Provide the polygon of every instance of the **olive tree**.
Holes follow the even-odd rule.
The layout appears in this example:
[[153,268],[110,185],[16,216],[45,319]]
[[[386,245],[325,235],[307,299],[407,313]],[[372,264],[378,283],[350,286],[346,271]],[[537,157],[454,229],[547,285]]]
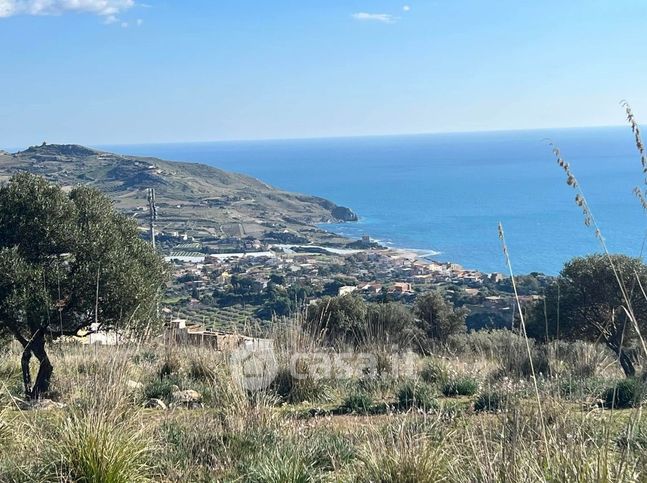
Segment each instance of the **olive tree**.
[[420,336],[415,324],[415,318],[413,312],[405,305],[399,302],[388,302],[384,303],[376,303],[368,304],[367,309],[367,325],[368,337],[386,344],[396,344],[404,347],[411,346]]
[[312,332],[319,333],[328,342],[332,344],[347,344],[358,345],[366,333],[366,321],[367,307],[363,299],[351,294],[334,297],[325,297],[308,307],[306,321],[307,325]]
[[442,292],[438,291],[432,291],[417,299],[415,307],[415,313],[418,318],[418,323],[419,327],[424,333],[429,340],[439,342],[445,345],[451,335],[458,334],[466,331],[466,318],[469,313],[468,309],[462,308],[456,309],[450,301],[445,300]]
[[[23,173],[15,176],[0,189],[0,332],[14,337],[23,347],[21,363],[26,398],[38,398],[48,391],[53,371],[46,349],[47,343],[63,336],[83,336],[93,331],[114,329],[133,335],[153,327],[157,322],[156,307],[161,288],[166,278],[165,264],[149,245],[140,238],[135,222],[114,209],[111,201],[97,190],[81,186],[67,191],[35,175]],[[38,372],[33,383],[30,368],[32,357],[38,360]]]
[[[556,280],[546,289],[545,300],[533,308],[527,332],[535,338],[599,341],[603,343],[616,354],[624,372],[628,377],[636,374],[634,355],[640,345],[639,336],[647,336],[647,298],[643,290],[647,290],[647,268],[641,259],[620,255],[595,254],[584,257],[577,257],[566,263]],[[637,325],[628,315],[633,313]]]

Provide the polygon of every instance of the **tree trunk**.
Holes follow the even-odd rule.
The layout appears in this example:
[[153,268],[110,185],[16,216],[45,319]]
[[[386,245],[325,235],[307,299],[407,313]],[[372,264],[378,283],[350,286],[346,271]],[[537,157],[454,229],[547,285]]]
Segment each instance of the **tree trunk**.
[[[21,359],[21,364],[25,396],[27,400],[38,399],[49,390],[53,368],[45,349],[45,330],[39,329],[24,347]],[[35,382],[33,386],[32,385],[30,366],[32,355],[38,359],[39,363],[39,368]]]
[[629,354],[625,351],[621,349],[619,356],[619,360],[626,377],[631,377],[635,376],[636,372],[633,361]]
[[623,371],[626,377],[632,377],[636,375],[636,371],[632,357],[625,350],[614,343],[607,341],[607,345],[617,356]]
[[45,349],[45,339],[43,333],[33,346],[33,353],[39,362],[39,369],[34,386],[32,390],[32,399],[39,399],[41,396],[49,391],[50,383],[53,372],[53,367]]
[[31,383],[30,362],[32,353],[31,352],[31,348],[29,342],[24,348],[21,359],[21,363],[23,382],[26,399],[31,399],[32,389]]

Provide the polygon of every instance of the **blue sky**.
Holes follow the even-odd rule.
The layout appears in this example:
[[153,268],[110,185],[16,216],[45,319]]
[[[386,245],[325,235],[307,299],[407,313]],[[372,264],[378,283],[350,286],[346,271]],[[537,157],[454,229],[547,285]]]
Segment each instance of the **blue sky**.
[[5,0],[0,0],[0,96],[0,147],[21,146],[45,141],[102,144],[335,136],[610,125],[623,123],[619,99],[628,98],[640,118],[647,119],[647,64],[645,60],[647,4],[644,0],[495,0],[306,0],[185,0]]

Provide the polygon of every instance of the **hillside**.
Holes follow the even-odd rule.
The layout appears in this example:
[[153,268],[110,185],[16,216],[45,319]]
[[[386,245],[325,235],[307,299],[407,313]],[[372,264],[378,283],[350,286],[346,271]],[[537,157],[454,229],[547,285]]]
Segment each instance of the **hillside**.
[[42,144],[13,154],[0,152],[0,182],[18,172],[26,171],[42,175],[48,179],[65,186],[83,184],[95,187],[108,194],[115,202],[118,209],[131,213],[145,224],[147,213],[147,188],[155,188],[161,230],[189,230],[194,236],[225,235],[253,235],[280,229],[290,229],[318,234],[320,240],[323,232],[311,229],[313,224],[334,221],[356,221],[353,211],[322,198],[278,190],[252,177],[226,172],[204,164],[167,161],[146,157],[125,156],[96,150],[77,145],[54,145]]

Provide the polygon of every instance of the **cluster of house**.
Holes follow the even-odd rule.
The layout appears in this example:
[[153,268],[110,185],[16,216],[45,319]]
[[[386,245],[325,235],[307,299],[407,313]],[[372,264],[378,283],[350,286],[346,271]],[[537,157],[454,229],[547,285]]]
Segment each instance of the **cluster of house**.
[[397,284],[392,286],[390,290],[401,293],[411,292],[411,287],[403,284],[417,285],[422,284],[451,284],[469,287],[479,287],[488,282],[498,283],[505,278],[501,273],[486,274],[475,270],[466,269],[458,264],[421,260],[417,258],[394,256],[387,252],[370,252],[363,266],[354,272],[363,279],[367,276],[373,276],[372,280],[358,288],[373,294],[379,293],[384,289],[383,284],[378,280],[398,280]]
[[[200,244],[182,243],[166,258],[176,265],[175,277],[180,280],[189,273],[193,276],[182,284],[192,293],[210,290],[229,284],[233,273],[242,274],[253,284],[252,289],[259,291],[266,287],[272,274],[283,275],[288,283],[300,283],[323,286],[339,275],[353,281],[338,289],[338,296],[356,292],[371,296],[385,293],[406,295],[413,293],[415,285],[450,284],[479,289],[485,282],[500,282],[504,277],[499,273],[486,274],[478,271],[466,269],[457,264],[436,262],[401,256],[385,250],[369,250],[357,252],[362,256],[329,253],[325,255],[274,251],[251,251],[231,253],[200,253]],[[343,273],[335,271],[343,267]]]
[[364,284],[349,286],[343,286],[338,289],[338,295],[341,296],[349,294],[358,291],[371,295],[378,295],[382,293],[399,294],[410,294],[414,293],[412,284],[407,282],[395,282],[387,285],[377,282],[364,283]]

